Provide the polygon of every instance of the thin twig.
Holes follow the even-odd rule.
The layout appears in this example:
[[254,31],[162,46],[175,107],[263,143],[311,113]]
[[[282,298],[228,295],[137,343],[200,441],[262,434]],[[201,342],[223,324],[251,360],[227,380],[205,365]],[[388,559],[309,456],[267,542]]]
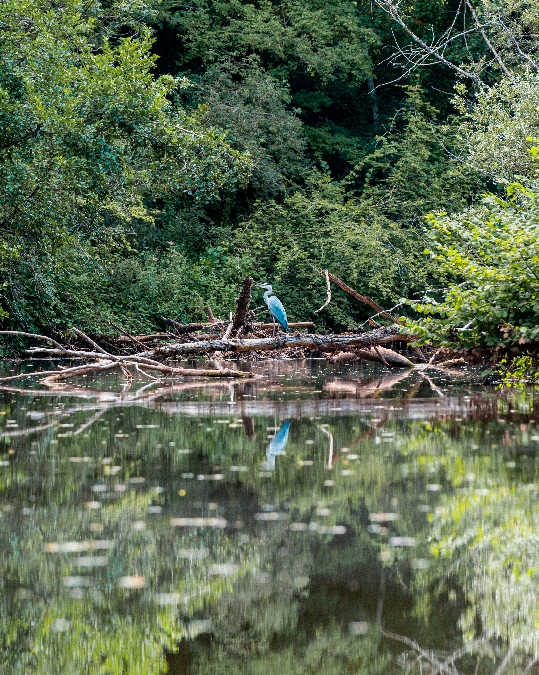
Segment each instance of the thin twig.
[[384,365],[389,366],[388,362],[386,360],[382,354],[377,346],[374,346],[374,349],[382,362]]
[[157,378],[142,370],[138,364],[135,364],[135,369],[144,376],[155,381],[159,381],[160,379],[161,378]]
[[475,74],[467,71],[447,60],[437,49],[430,46],[415,34],[408,26],[399,14],[397,6],[390,0],[376,0],[377,4],[393,18],[409,36],[415,42],[425,51],[436,59],[462,76],[470,79],[484,87],[484,82]]
[[330,280],[357,300],[368,305],[377,311],[379,315],[393,323],[398,324],[398,319],[387,312],[377,303],[368,296],[364,296],[353,289],[340,279],[328,271],[327,273]]

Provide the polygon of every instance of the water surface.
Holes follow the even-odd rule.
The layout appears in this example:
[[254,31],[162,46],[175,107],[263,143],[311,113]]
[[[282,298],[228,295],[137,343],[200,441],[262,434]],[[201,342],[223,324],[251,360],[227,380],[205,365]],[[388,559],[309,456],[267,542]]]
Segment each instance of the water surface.
[[[257,371],[258,379],[229,381],[189,380],[169,384],[134,381],[128,387],[114,375],[43,389],[32,378],[5,384],[0,391],[0,649],[5,673],[61,675],[185,674],[310,674],[463,673],[538,673],[539,565],[537,448],[539,443],[534,392],[502,392],[481,385],[474,373],[390,371],[353,365],[338,367],[315,361],[267,361],[240,367]],[[29,373],[49,365],[33,362]]]

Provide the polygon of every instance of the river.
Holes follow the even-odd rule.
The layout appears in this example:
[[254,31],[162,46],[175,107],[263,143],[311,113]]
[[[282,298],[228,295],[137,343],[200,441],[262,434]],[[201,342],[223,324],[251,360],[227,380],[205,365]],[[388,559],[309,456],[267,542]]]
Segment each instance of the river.
[[[254,380],[186,380],[173,384],[135,380],[128,385],[113,375],[44,388],[33,377],[4,384],[0,390],[0,649],[2,674],[55,675],[293,675],[490,674],[539,673],[539,520],[538,487],[539,411],[534,390],[500,390],[481,384],[480,373],[431,370],[425,372],[330,364],[320,360],[281,360],[240,364],[258,375]],[[3,372],[46,369],[47,363],[37,361],[22,365],[2,364]]]

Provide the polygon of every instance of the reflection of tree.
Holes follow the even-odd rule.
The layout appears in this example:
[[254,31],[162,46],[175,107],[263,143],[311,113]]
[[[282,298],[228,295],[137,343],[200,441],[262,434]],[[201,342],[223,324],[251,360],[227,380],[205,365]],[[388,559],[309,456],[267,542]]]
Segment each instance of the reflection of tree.
[[[250,651],[249,667],[253,673],[304,672],[315,667],[322,673],[403,671],[417,673],[531,673],[536,663],[538,595],[535,582],[538,554],[536,538],[534,499],[536,492],[535,464],[523,459],[516,463],[525,474],[521,488],[512,485],[511,468],[500,462],[499,446],[504,443],[509,450],[528,445],[526,424],[516,428],[518,437],[510,444],[505,421],[499,423],[497,407],[506,405],[503,398],[493,405],[492,399],[478,406],[483,423],[455,421],[415,422],[406,430],[395,422],[386,423],[382,431],[392,438],[393,463],[375,456],[376,438],[372,433],[360,434],[363,455],[354,488],[362,491],[367,510],[387,505],[390,496],[397,502],[400,518],[392,534],[417,536],[426,524],[433,521],[436,557],[432,559],[424,545],[409,550],[387,547],[385,536],[379,538],[382,556],[387,562],[389,600],[381,611],[378,590],[384,585],[379,563],[370,559],[364,536],[355,535],[344,550],[327,547],[305,548],[305,569],[310,569],[310,583],[306,594],[297,594],[294,603],[283,593],[287,608],[298,602],[306,607],[311,622],[306,633],[300,632],[306,621],[300,617],[294,636],[294,646],[288,645],[289,630],[281,630],[274,617],[283,612],[257,613],[260,592],[245,587],[245,577],[236,586],[239,596],[232,594],[214,610],[226,628],[216,633],[210,650],[203,642],[195,650],[196,658],[191,673],[225,673],[243,672],[245,663],[235,655],[239,639],[271,646],[263,654]],[[333,521],[357,525],[363,517],[353,511],[360,503],[341,482],[336,490],[311,494],[310,501],[298,491],[294,496],[284,492],[296,519],[308,520],[305,515],[322,497]],[[349,583],[348,592],[360,578],[374,596],[364,607],[362,617],[370,624],[369,640],[352,638],[345,628],[346,609],[341,601],[339,607],[328,607],[339,583]],[[419,591],[417,612],[425,618],[425,624],[404,623],[393,613],[396,596],[401,606],[408,592]],[[379,641],[383,634],[391,643],[405,649],[398,662],[384,660],[390,657]],[[288,455],[302,447],[297,428],[292,431]],[[326,578],[334,590],[317,601]],[[332,424],[321,427],[326,436],[335,431],[338,444],[341,436]],[[363,564],[375,577],[366,581],[358,571]],[[454,631],[459,620],[464,630],[464,643]],[[289,564],[301,557],[293,550],[284,560]],[[400,494],[396,486],[404,474],[407,486]],[[291,464],[281,467],[283,479],[291,473]],[[280,602],[277,594],[261,606]],[[279,564],[275,565],[275,580],[279,585]],[[490,453],[478,452],[487,442]],[[375,617],[379,619],[383,632],[377,631]],[[340,615],[340,625],[328,620]],[[228,626],[226,616],[237,617]],[[319,660],[311,657],[316,653],[324,654]],[[335,484],[340,480],[334,469]],[[348,453],[339,453],[341,461]]]
[[432,550],[436,560],[427,571],[418,574],[417,584],[432,591],[423,595],[420,609],[425,615],[432,614],[441,602],[459,615],[465,643],[453,660],[461,669],[467,661],[497,675],[512,673],[534,672],[539,646],[537,619],[539,612],[539,541],[537,537],[537,465],[529,434],[527,422],[508,428],[505,415],[510,415],[507,402],[516,414],[520,408],[528,421],[532,412],[529,399],[524,395],[497,400],[502,421],[494,414],[487,425],[445,423],[436,425],[423,433],[423,452],[414,458],[415,469],[424,471],[435,464],[447,485],[436,509],[429,517],[432,523]]
[[[15,436],[8,428],[1,444],[7,466],[0,471],[0,565],[4,587],[0,599],[0,652],[8,654],[7,672],[62,674],[158,673],[164,649],[173,650],[181,639],[211,625],[212,635],[190,641],[193,674],[244,672],[246,658],[253,673],[369,673],[402,672],[391,651],[405,649],[383,636],[383,631],[409,637],[431,660],[432,672],[452,655],[460,672],[475,672],[453,650],[486,654],[492,649],[499,667],[508,653],[507,674],[514,664],[527,664],[536,647],[534,617],[537,608],[533,488],[516,488],[515,470],[523,486],[535,482],[535,463],[516,457],[514,469],[500,463],[500,445],[509,452],[530,447],[530,430],[496,422],[505,400],[490,398],[456,402],[439,398],[430,409],[431,419],[423,419],[424,401],[399,401],[400,411],[393,413],[391,400],[371,409],[291,419],[286,454],[281,456],[270,479],[263,469],[268,431],[276,422],[262,404],[246,425],[235,406],[220,416],[231,393],[214,382],[119,392],[74,388],[63,392],[32,392],[13,403],[9,414],[33,434]],[[228,527],[171,527],[171,518],[225,518]],[[428,662],[409,644],[401,666],[418,673]],[[220,412],[217,418],[191,414],[190,393]],[[43,552],[46,543],[73,541],[89,548],[69,553]],[[452,411],[479,411],[482,423],[450,420]],[[106,557],[106,564],[87,567],[75,559]],[[432,558],[426,537],[434,535],[437,557]],[[409,612],[418,588],[416,617]],[[330,439],[334,449],[330,468],[327,459]],[[143,576],[144,588],[122,588],[136,583]],[[465,642],[456,628],[461,619]]]
[[[251,547],[232,548],[226,532],[201,532],[194,538],[192,532],[174,533],[172,537],[168,518],[158,518],[143,528],[153,495],[149,492],[133,494],[96,512],[58,503],[33,512],[1,541],[3,552],[1,563],[4,591],[0,600],[2,623],[2,654],[9,655],[5,672],[76,674],[81,673],[158,673],[165,648],[172,648],[184,634],[182,624],[177,621],[178,610],[189,613],[220,594],[230,583],[229,579],[209,574],[213,563],[233,562],[246,571],[257,557]],[[73,553],[44,553],[47,542],[72,542]],[[144,590],[125,590],[121,584],[132,584],[144,584]],[[200,561],[192,551],[194,546],[208,553]],[[99,533],[91,535],[91,522],[99,526]],[[89,535],[87,540],[81,540],[81,530]]]

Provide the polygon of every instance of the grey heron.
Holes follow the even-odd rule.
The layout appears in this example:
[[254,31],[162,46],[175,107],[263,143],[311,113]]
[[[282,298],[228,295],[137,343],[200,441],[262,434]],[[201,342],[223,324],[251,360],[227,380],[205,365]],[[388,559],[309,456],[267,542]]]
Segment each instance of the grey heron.
[[271,285],[267,283],[262,284],[257,284],[257,286],[267,290],[266,291],[263,297],[274,320],[276,320],[285,331],[289,330],[286,312],[282,303],[277,297],[271,295],[273,290]]

